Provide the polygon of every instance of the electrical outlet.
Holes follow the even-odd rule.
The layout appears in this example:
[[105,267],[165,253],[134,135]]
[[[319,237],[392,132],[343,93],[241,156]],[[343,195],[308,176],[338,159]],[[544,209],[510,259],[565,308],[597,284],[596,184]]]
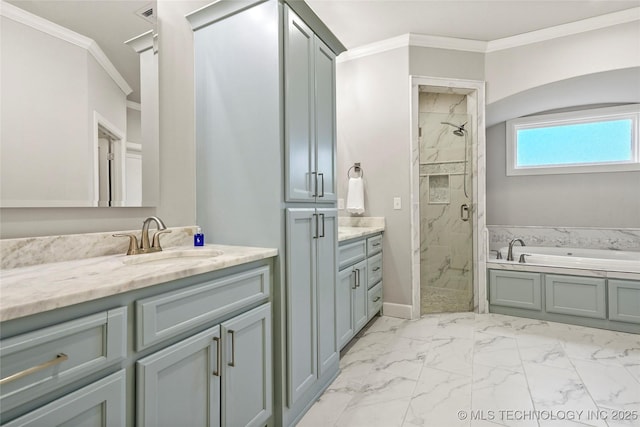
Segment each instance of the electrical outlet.
[[345,207],[344,200],[343,198],[338,198],[337,202],[337,206],[339,210],[344,210]]
[[394,197],[393,202],[393,206],[394,210],[400,210],[401,208],[401,198],[399,197]]

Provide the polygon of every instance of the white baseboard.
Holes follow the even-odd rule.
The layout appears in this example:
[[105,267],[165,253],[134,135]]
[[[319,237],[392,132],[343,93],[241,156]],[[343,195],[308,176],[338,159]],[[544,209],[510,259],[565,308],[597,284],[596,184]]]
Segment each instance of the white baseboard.
[[412,318],[412,305],[399,304],[384,302],[382,311],[385,316],[395,317],[399,318],[408,319]]

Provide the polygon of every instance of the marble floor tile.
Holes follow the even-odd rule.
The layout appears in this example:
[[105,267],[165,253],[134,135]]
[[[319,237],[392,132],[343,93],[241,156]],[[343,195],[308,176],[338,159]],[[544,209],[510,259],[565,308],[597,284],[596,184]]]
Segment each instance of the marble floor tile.
[[519,426],[538,426],[537,421],[531,417],[520,417],[520,413],[531,413],[534,409],[527,383],[527,379],[523,373],[505,369],[474,364],[472,392],[472,410],[495,416],[493,422],[512,427]]
[[577,326],[494,314],[435,313],[413,321],[380,316],[348,346],[340,362],[341,373],[298,424],[304,427],[324,426],[409,427],[424,426],[445,427],[454,426],[493,427],[497,426],[576,427],[640,427],[640,336]]
[[349,407],[356,406],[364,406],[387,401],[407,398],[411,397],[416,385],[416,380],[381,371],[377,371],[370,374],[366,380],[362,384],[357,394],[353,397],[349,403]]
[[550,415],[566,413],[566,419],[558,420],[543,420],[546,426],[561,421],[568,425],[577,423],[601,427],[607,427],[606,420],[587,420],[587,414],[597,412],[597,407],[580,377],[573,367],[567,369],[535,363],[525,363],[524,365],[533,402],[536,410]]
[[627,369],[622,366],[616,366],[584,360],[574,360],[573,362],[577,372],[589,391],[596,404],[599,406],[620,410],[640,411],[640,383],[634,377],[630,376]]
[[356,406],[345,409],[340,415],[335,425],[339,427],[401,427],[409,404],[409,398],[404,399],[388,400],[370,405]]
[[460,410],[468,414],[471,409],[471,391],[472,377],[461,375],[436,369],[425,367],[421,374],[411,400],[405,419],[404,426],[424,426],[428,425],[439,426],[469,426],[470,420],[459,416]]
[[448,337],[438,336],[432,339],[430,348],[426,356],[424,366],[463,375],[471,376],[472,372],[473,354],[473,340],[465,338]]

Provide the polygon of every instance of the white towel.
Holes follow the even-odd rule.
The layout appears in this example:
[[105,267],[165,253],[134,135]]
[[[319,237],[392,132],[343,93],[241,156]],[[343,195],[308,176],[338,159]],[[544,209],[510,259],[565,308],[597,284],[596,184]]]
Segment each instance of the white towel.
[[363,180],[360,176],[356,178],[350,178],[348,184],[347,203],[346,207],[348,212],[354,214],[361,214],[365,212],[364,205],[364,191]]

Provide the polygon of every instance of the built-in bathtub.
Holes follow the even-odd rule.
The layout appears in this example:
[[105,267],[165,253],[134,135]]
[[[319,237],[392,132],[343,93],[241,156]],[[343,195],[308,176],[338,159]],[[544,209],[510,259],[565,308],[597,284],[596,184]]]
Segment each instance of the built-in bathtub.
[[[611,250],[556,247],[513,246],[513,258],[515,262],[519,261],[521,255],[525,254],[525,263],[545,266],[599,270],[635,273],[640,273],[640,252]],[[507,259],[508,247],[504,247],[499,250],[503,260]]]

